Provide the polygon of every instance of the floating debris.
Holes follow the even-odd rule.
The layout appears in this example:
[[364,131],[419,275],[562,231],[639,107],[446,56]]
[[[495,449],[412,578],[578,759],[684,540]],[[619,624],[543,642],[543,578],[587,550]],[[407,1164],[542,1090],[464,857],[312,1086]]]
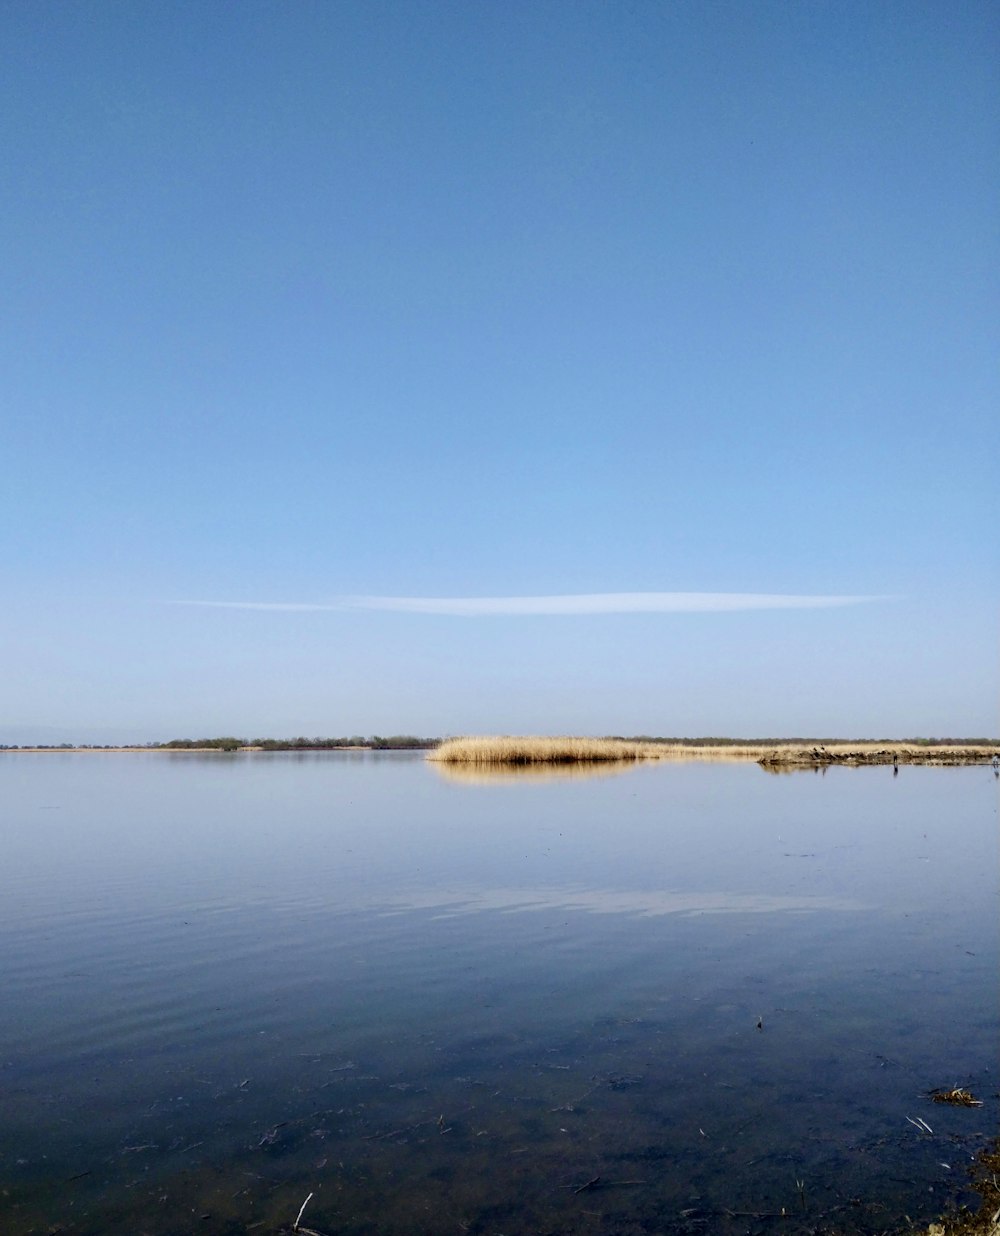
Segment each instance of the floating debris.
[[982,1101],[975,1098],[969,1091],[959,1087],[954,1087],[948,1090],[937,1089],[930,1092],[930,1096],[934,1102],[966,1107],[979,1107],[983,1105]]

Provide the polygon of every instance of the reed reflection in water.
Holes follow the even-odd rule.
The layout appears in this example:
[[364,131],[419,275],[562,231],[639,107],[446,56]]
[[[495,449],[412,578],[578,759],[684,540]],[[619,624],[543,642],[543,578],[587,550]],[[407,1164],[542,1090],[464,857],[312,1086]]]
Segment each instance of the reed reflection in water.
[[535,784],[542,782],[595,779],[616,777],[636,770],[636,761],[584,761],[571,763],[499,764],[485,764],[433,761],[428,761],[429,765],[443,780],[471,785],[509,785],[528,782]]

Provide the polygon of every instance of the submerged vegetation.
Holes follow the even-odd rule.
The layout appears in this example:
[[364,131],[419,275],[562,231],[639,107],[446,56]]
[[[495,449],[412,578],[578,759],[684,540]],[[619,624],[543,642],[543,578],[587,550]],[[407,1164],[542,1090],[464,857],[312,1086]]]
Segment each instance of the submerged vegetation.
[[964,1207],[923,1229],[925,1236],[1000,1236],[1000,1138],[976,1157],[969,1171],[971,1188],[979,1195],[979,1203],[975,1210]]

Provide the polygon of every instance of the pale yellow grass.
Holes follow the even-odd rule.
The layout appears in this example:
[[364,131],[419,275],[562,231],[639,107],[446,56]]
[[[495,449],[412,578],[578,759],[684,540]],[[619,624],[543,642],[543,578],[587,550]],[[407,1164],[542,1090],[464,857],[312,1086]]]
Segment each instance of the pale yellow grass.
[[765,747],[702,747],[679,744],[654,743],[611,738],[594,738],[570,736],[472,736],[449,739],[428,754],[428,760],[442,763],[481,765],[536,765],[540,764],[605,763],[644,760],[685,759],[718,759],[741,760],[758,759],[773,748]]
[[449,739],[428,754],[428,759],[437,762],[487,765],[502,764],[555,764],[564,763],[625,761],[659,757],[656,745],[623,740],[577,737],[509,736],[480,736]]
[[822,747],[811,743],[785,743],[707,746],[678,743],[657,743],[607,738],[496,735],[452,738],[428,753],[427,759],[438,763],[478,767],[568,765],[576,763],[615,763],[644,760],[745,762],[762,760],[779,765],[795,765],[832,760],[888,762],[896,755],[901,763],[970,763],[990,760],[1000,747],[937,744],[858,742],[829,743]]

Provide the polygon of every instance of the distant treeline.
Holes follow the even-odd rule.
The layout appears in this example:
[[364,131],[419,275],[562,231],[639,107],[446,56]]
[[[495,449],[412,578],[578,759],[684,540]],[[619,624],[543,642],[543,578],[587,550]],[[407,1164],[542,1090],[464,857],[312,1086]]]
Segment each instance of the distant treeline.
[[419,737],[411,735],[371,736],[354,735],[347,737],[297,737],[285,739],[267,738],[239,738],[231,736],[194,739],[178,739],[156,744],[148,744],[152,747],[170,749],[205,749],[236,750],[248,748],[281,751],[335,750],[349,748],[363,748],[373,750],[403,750],[426,749],[436,746],[439,740]]
[[437,746],[440,740],[409,735],[375,736],[354,736],[346,737],[297,737],[288,739],[256,738],[251,739],[232,736],[176,739],[165,742],[150,742],[130,744],[0,744],[0,750],[111,750],[132,749],[155,750],[210,750],[233,751],[250,748],[279,751],[331,750],[357,748],[373,750],[412,750],[429,749]]
[[[348,737],[251,738],[228,736],[130,744],[0,744],[0,750],[116,750],[124,747],[157,750],[211,750],[234,751],[251,748],[273,751],[313,751],[358,748],[373,750],[423,750],[436,748],[443,740],[410,735],[370,736],[353,735]],[[693,747],[741,747],[802,745],[819,746],[849,743],[870,744],[908,744],[918,746],[989,746],[998,743],[998,738],[952,737],[874,738],[798,737],[760,738],[704,737],[689,738],[643,735],[607,735],[603,737],[621,741]]]

